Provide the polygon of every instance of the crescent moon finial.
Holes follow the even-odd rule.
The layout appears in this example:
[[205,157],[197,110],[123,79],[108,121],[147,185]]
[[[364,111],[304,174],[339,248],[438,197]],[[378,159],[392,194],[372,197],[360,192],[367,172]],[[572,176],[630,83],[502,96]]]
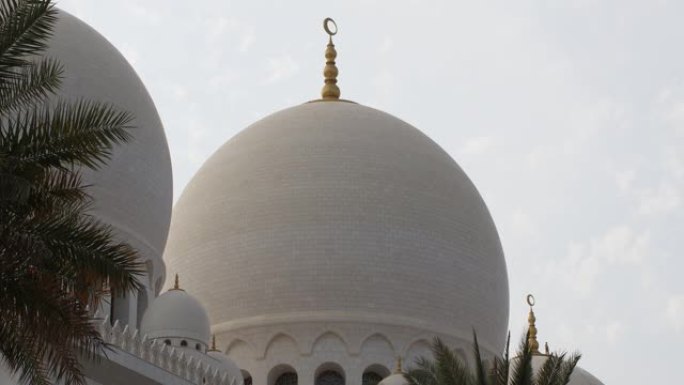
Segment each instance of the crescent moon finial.
[[325,83],[321,92],[322,98],[323,100],[334,101],[339,100],[341,93],[337,83],[338,69],[335,61],[337,54],[332,40],[332,36],[336,35],[338,31],[338,27],[334,20],[330,18],[326,18],[323,22],[324,31],[329,35],[329,41],[325,51],[326,64],[323,73],[325,78],[324,83]]
[[324,29],[329,36],[333,36],[337,34],[338,30],[337,24],[336,23],[332,18],[328,17],[324,19],[323,24]]
[[527,294],[526,300],[530,308],[528,316],[528,343],[529,349],[532,354],[540,354],[539,349],[539,344],[537,339],[537,335],[538,331],[536,327],[536,317],[534,313],[533,308],[536,302],[534,296],[531,294]]

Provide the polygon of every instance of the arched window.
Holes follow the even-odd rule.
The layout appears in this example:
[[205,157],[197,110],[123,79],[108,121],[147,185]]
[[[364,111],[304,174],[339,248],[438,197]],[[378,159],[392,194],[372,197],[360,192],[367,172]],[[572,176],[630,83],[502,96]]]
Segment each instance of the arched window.
[[362,385],[374,385],[378,384],[381,380],[390,375],[390,371],[383,365],[377,363],[368,366],[364,371],[362,377]]
[[182,340],[180,344],[183,347],[187,347],[188,344],[186,340]]
[[247,371],[243,369],[241,369],[241,373],[244,381],[244,385],[252,385],[252,378],[251,374]]
[[362,385],[377,385],[383,378],[381,375],[375,372],[371,371],[366,371],[368,372],[363,373],[362,380]]
[[332,370],[325,370],[318,375],[315,382],[315,385],[344,385],[344,378],[339,372]]
[[201,346],[198,342],[195,346],[195,348],[197,351],[201,351]]
[[292,372],[288,372],[280,375],[275,382],[275,385],[297,385],[298,381],[298,377],[296,373]]
[[171,345],[171,341],[168,339],[163,342],[167,345]]

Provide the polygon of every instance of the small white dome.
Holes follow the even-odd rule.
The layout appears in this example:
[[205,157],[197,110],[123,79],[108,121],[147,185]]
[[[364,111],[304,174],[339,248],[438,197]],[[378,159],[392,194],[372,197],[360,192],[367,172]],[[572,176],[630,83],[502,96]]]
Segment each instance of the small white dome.
[[404,374],[400,372],[395,372],[382,380],[377,384],[380,385],[408,385],[408,382],[404,376]]
[[229,382],[234,380],[233,384],[239,385],[243,384],[244,380],[240,369],[228,356],[220,351],[216,350],[211,350],[206,353],[211,357],[217,362],[216,366],[217,368],[226,372],[229,374]]
[[[576,366],[570,378],[568,385],[605,385],[594,376],[585,370],[577,366]],[[549,357],[545,355],[535,355],[532,359],[532,366],[534,371],[536,372],[541,369],[545,362]]]
[[182,289],[174,288],[157,297],[148,308],[142,320],[141,333],[151,339],[176,338],[187,339],[202,343],[207,347],[210,337],[210,323],[205,309],[199,301]]

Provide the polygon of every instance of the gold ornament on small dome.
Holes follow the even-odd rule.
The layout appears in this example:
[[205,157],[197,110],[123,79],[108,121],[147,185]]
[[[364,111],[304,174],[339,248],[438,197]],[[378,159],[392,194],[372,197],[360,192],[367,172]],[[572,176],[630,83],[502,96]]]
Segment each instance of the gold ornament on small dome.
[[216,344],[216,339],[215,335],[216,334],[212,335],[212,339],[211,348],[208,350],[211,352],[219,352],[221,351],[217,349]]
[[529,326],[528,333],[528,343],[531,354],[541,354],[539,351],[539,344],[537,338],[536,318],[534,313],[533,308],[536,302],[534,297],[532,294],[528,294],[526,299],[528,304],[530,308],[528,316],[528,322]]
[[177,274],[175,274],[174,285],[172,289],[170,290],[174,290],[185,291],[180,287],[179,280],[179,275]]
[[322,89],[321,95],[323,100],[339,100],[341,93],[337,83],[338,69],[335,61],[337,54],[332,39],[333,36],[337,34],[338,28],[334,20],[330,18],[326,18],[323,22],[324,31],[329,35],[329,40],[325,52],[326,64],[323,72],[325,80],[324,81],[325,83]]
[[399,373],[397,374],[403,373],[402,362],[402,358],[401,356],[397,356],[396,359],[396,364],[394,373]]

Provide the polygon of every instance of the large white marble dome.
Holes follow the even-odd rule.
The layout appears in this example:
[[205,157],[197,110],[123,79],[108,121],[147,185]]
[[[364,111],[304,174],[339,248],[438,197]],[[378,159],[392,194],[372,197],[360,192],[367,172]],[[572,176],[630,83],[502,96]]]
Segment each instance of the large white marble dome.
[[[302,354],[316,349],[316,335],[332,328],[352,356],[369,334],[378,333],[390,344],[394,354],[404,354],[416,337],[429,341],[435,334],[453,340],[456,345],[470,350],[473,327],[477,330],[484,350],[497,354],[503,347],[508,325],[508,284],[506,266],[497,231],[483,200],[465,173],[443,149],[416,128],[386,113],[354,103],[339,101],[318,101],[283,110],[258,121],[227,142],[200,168],[175,205],[165,257],[170,272],[182,272],[185,287],[206,305],[215,332],[228,351],[233,343],[250,345],[254,357],[267,357],[270,343],[285,328]],[[388,356],[383,363],[390,368],[395,356]]]
[[[129,143],[113,148],[111,160],[98,171],[85,170],[85,181],[93,186],[88,190],[93,196],[95,204],[93,213],[104,222],[113,226],[118,235],[139,250],[143,262],[147,262],[148,275],[144,283],[151,289],[143,295],[152,298],[158,293],[164,280],[165,270],[162,258],[170,222],[173,194],[170,156],[164,130],[155,106],[142,81],[121,53],[104,37],[84,22],[66,12],[60,10],[45,56],[60,60],[64,69],[63,83],[57,95],[61,99],[76,101],[82,99],[109,103],[122,111],[128,111],[134,116],[132,133],[133,138]],[[129,304],[130,309],[116,309],[121,320],[139,321],[142,314],[135,315],[135,304]],[[141,305],[141,310],[145,309],[146,303]]]

